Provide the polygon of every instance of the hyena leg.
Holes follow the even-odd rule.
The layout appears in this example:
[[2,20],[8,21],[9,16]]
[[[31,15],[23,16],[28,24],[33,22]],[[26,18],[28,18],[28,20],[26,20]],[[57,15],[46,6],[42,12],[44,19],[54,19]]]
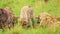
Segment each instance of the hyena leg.
[[29,27],[27,28],[31,27],[30,23],[30,19],[28,19],[27,27]]
[[32,18],[31,19],[33,28],[34,26],[34,19]]
[[2,30],[5,31],[5,24],[1,23]]

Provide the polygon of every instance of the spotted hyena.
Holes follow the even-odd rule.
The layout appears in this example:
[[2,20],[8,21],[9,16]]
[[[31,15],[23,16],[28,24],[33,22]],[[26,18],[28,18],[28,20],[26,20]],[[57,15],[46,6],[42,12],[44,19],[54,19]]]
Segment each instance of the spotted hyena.
[[10,28],[14,26],[14,23],[16,23],[18,18],[18,16],[17,18],[13,12],[10,7],[6,7],[4,8],[3,8],[6,12],[8,16],[7,19],[6,23],[9,29]]
[[[51,24],[55,22],[56,20],[56,18],[52,15],[48,13],[44,12],[40,13],[36,18],[37,18],[37,23],[41,25],[44,24],[44,25],[49,24]],[[44,23],[45,22],[47,23]]]
[[6,27],[6,23],[8,15],[7,15],[6,11],[2,8],[0,8],[0,28],[2,28],[4,30]]
[[[34,18],[33,10],[31,6],[25,6],[21,8],[20,19],[22,26],[30,24],[32,21],[32,25],[34,25],[34,20],[33,16]],[[30,23],[30,21],[31,21],[31,22]]]

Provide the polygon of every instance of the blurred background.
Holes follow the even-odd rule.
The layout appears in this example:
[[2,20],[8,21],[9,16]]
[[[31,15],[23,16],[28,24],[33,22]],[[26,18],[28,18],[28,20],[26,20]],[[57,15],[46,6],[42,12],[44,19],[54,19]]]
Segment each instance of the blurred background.
[[0,0],[0,7],[6,7],[6,6],[10,7],[17,16],[19,16],[20,11],[22,7],[28,5],[33,7],[35,15],[39,14],[41,12],[47,12],[57,17],[60,17],[59,14],[60,16],[60,0]]

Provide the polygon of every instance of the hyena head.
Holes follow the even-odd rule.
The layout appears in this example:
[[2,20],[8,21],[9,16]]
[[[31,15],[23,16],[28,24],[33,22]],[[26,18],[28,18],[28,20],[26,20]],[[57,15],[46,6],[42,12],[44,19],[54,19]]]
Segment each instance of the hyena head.
[[21,24],[24,25],[28,24],[27,23],[26,19],[24,18],[21,19]]
[[0,8],[0,20],[4,22],[7,20],[7,15],[6,11],[2,8]]
[[39,14],[36,18],[37,20],[38,25],[39,24],[41,20],[40,17],[40,16]]

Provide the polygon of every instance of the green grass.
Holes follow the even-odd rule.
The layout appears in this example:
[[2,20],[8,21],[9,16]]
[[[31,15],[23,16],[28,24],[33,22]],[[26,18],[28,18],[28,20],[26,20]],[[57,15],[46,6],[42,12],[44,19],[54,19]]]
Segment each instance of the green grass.
[[[59,14],[60,16],[60,0],[48,0],[50,1],[46,3],[42,0],[0,0],[0,7],[7,7],[5,6],[11,7],[11,8],[16,16],[19,16],[20,15],[20,11],[23,6],[28,5],[32,6],[33,7],[35,16],[36,16],[41,12],[47,12],[57,17],[60,17]],[[6,31],[2,32],[2,30],[0,30],[0,34],[13,34],[13,32],[16,32],[18,34],[60,34],[60,28],[54,28],[56,29],[51,28],[51,29],[47,27],[48,28],[41,27],[28,29],[22,29],[22,27],[19,23],[18,25],[15,25],[15,27],[10,29],[11,30],[7,29]],[[36,23],[36,20],[35,21]]]

